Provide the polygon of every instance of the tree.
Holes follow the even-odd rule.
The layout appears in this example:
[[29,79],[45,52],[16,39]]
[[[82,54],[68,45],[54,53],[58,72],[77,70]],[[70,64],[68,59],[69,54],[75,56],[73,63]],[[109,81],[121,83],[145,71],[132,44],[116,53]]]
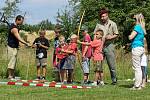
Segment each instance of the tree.
[[5,3],[5,7],[4,7],[1,9],[5,15],[6,17],[9,21],[17,15],[15,14],[19,14],[17,13],[21,11],[19,9],[17,5],[17,4],[21,3],[21,0],[6,0]]
[[[8,22],[12,20],[12,17],[13,19],[20,10],[18,8],[17,4],[21,2],[20,0],[6,0],[5,3],[5,7],[1,8],[1,10],[2,10],[4,14],[7,19],[6,19]],[[7,32],[8,29],[8,26],[5,24],[1,23],[0,26],[0,43],[3,44],[1,43],[6,43],[7,34],[8,30]]]
[[[119,45],[123,45],[130,41],[128,40],[128,36],[132,30],[131,30],[133,26],[133,20],[132,18],[133,14],[139,13],[143,13],[144,17],[145,15],[146,23],[146,28],[148,34],[149,32],[150,32],[150,12],[148,12],[150,9],[150,0],[69,0],[70,4],[73,5],[74,9],[75,7],[77,11],[76,15],[81,15],[81,14],[85,9],[86,11],[84,19],[83,24],[85,24],[89,27],[89,31],[92,33],[97,23],[99,23],[98,19],[99,19],[98,13],[101,8],[105,7],[109,9],[110,13],[109,15],[111,19],[117,23],[120,35],[119,39],[115,42]],[[149,34],[147,36],[148,39],[146,40],[149,40],[148,42],[150,45],[150,36]]]
[[75,33],[77,33],[77,28],[78,24],[77,26],[78,22],[77,24],[78,20],[77,16],[78,17],[77,15],[76,17],[76,13],[75,15],[73,10],[67,10],[67,7],[65,10],[60,12],[58,11],[57,15],[58,13],[57,18],[57,27],[58,25],[61,29],[62,34],[67,38],[72,34]]
[[40,30],[53,30],[54,28],[54,24],[53,24],[47,19],[45,20],[44,20],[39,23],[35,25],[31,25],[27,24],[22,25],[21,29],[29,32],[38,32]]
[[41,30],[50,30],[54,29],[54,25],[47,19],[42,21],[37,25],[39,25]]

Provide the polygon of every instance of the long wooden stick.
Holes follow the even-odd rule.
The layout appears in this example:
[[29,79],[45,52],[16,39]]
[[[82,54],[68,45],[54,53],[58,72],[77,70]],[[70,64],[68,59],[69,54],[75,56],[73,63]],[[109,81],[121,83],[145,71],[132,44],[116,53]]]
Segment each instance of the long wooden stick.
[[84,9],[82,16],[80,20],[80,23],[78,29],[78,35],[77,33],[79,39],[79,35],[82,23],[84,15],[85,15],[85,11]]
[[[82,23],[84,15],[85,15],[85,10],[84,10],[81,17],[80,22],[78,29],[78,34],[77,32],[78,38],[79,40],[79,35]],[[77,51],[77,57],[82,70],[83,72],[82,63],[80,59],[81,57],[79,51]]]

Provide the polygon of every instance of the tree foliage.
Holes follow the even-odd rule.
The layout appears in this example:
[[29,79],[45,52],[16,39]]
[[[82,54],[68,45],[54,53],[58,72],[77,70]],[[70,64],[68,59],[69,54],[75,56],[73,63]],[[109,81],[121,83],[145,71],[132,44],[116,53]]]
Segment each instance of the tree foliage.
[[58,25],[61,29],[61,33],[67,38],[72,34],[76,32],[77,30],[77,25],[78,17],[77,19],[78,15],[77,17],[76,14],[75,15],[73,10],[69,10],[65,9],[66,10],[59,12],[61,11],[58,11],[57,16],[57,27]]
[[[80,16],[85,9],[86,11],[83,22],[83,24],[87,25],[92,35],[92,33],[97,23],[99,23],[98,19],[99,19],[98,13],[101,8],[105,7],[109,9],[109,13],[110,19],[117,23],[120,35],[118,41],[116,41],[118,45],[123,45],[131,41],[128,40],[128,36],[132,30],[133,25],[133,21],[132,18],[133,14],[139,13],[143,13],[144,17],[145,15],[146,25],[146,29],[148,34],[149,32],[150,34],[150,11],[150,0],[69,0],[70,4],[73,5],[73,8],[76,9],[76,15]],[[150,36],[149,34],[147,36],[147,40],[149,40]],[[150,44],[150,41],[147,42]]]
[[53,30],[54,28],[54,24],[50,23],[52,22],[47,19],[45,20],[44,20],[39,23],[35,25],[31,25],[27,24],[22,25],[21,29],[29,32],[38,32],[40,30]]
[[17,15],[20,11],[18,7],[18,4],[21,3],[21,0],[5,0],[5,7],[4,7],[1,9],[5,15],[7,19],[8,20],[12,20],[12,17],[13,19],[16,15],[16,13]]
[[[17,14],[21,12],[18,7],[18,4],[21,3],[21,0],[5,0],[5,6],[2,8],[1,9],[2,13],[0,14],[4,13],[4,14],[7,19],[7,20],[9,23],[13,21]],[[23,30],[30,32],[38,32],[40,30],[50,30],[54,29],[54,25],[47,19],[42,21],[38,24],[34,25],[25,24],[20,27],[22,31]],[[6,43],[8,30],[8,26],[6,24],[2,23],[0,25],[0,43],[3,44],[1,43]]]
[[[0,9],[2,11],[1,15],[3,12],[4,14],[7,19],[6,19],[8,22],[12,20],[12,17],[13,19],[16,15],[16,13],[17,15],[20,10],[18,9],[18,5],[16,4],[18,4],[22,1],[18,0],[5,0],[5,6],[4,7]],[[8,28],[9,27],[5,24],[4,23],[0,23],[0,43],[6,43]]]

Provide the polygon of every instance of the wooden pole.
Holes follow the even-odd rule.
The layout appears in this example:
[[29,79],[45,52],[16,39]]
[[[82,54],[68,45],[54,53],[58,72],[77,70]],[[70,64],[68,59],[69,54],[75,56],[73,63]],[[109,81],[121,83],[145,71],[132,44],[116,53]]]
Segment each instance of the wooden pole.
[[79,35],[82,23],[84,15],[85,15],[85,11],[84,9],[82,16],[80,20],[80,23],[78,29],[78,33],[77,34],[79,39]]

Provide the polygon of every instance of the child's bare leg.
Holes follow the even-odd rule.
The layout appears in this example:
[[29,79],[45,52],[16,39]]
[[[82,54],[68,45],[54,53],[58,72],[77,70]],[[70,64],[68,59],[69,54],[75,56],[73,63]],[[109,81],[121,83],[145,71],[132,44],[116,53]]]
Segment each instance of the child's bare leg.
[[46,75],[46,66],[43,66],[42,69],[43,73],[42,78],[45,79]]
[[104,80],[104,75],[102,71],[100,71],[99,74],[100,78],[99,76],[101,82],[102,81]]
[[97,86],[97,82],[99,78],[99,72],[97,71],[96,70],[95,75],[93,85],[96,86]]
[[99,72],[97,71],[96,70],[95,75],[94,81],[95,81],[96,83],[99,78]]
[[141,67],[142,71],[142,82],[141,86],[144,87],[145,87],[146,81],[146,77],[145,68],[147,67],[143,66]]
[[63,74],[64,78],[63,82],[66,83],[67,81],[67,71],[68,70],[64,69]]
[[73,69],[69,69],[68,72],[68,82],[72,82],[73,80]]
[[40,79],[41,74],[41,70],[40,66],[37,66],[37,78]]
[[99,72],[100,80],[100,84],[103,85],[104,85],[104,80],[103,82],[104,78],[103,75],[104,77],[103,71],[101,71]]
[[88,73],[84,73],[84,81],[88,81],[89,77],[89,74]]
[[61,82],[65,81],[64,80],[64,70],[60,70],[61,80],[62,78]]

